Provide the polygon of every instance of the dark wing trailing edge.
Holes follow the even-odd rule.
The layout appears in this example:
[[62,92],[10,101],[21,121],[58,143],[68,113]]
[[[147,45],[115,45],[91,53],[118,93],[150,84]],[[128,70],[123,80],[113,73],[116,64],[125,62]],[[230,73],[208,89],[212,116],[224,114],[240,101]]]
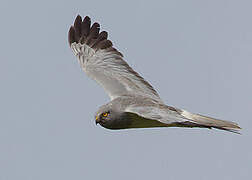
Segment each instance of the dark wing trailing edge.
[[113,51],[117,54],[123,57],[123,55],[118,51],[114,48],[112,47],[113,45],[111,41],[106,38],[108,38],[108,34],[105,30],[99,33],[100,29],[100,25],[96,21],[91,27],[91,21],[89,17],[87,16],[82,20],[81,16],[79,14],[76,18],[73,26],[71,26],[68,35],[68,40],[70,47],[73,42],[84,44],[85,44],[97,51],[97,50],[102,49],[108,49],[109,51]]

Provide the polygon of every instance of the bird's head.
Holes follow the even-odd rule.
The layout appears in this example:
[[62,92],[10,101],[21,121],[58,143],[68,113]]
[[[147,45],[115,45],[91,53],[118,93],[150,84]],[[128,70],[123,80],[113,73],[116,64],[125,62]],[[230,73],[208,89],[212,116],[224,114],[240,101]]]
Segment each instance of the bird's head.
[[96,124],[99,124],[105,128],[112,129],[123,129],[128,127],[130,122],[129,122],[125,116],[126,114],[118,109],[118,108],[111,106],[113,105],[108,104],[101,107],[100,108],[97,112],[95,116],[95,120]]

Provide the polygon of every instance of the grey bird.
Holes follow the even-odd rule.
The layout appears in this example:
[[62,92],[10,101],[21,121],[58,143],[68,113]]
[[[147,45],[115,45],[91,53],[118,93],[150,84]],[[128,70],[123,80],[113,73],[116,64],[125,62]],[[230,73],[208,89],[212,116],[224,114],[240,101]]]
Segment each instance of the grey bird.
[[95,117],[95,121],[105,128],[112,129],[144,128],[163,127],[185,127],[214,128],[239,133],[240,128],[237,123],[217,119],[201,115],[188,112],[188,111],[165,105],[154,88],[127,64],[123,59],[123,55],[118,50],[114,48],[112,42],[108,38],[108,33],[105,31],[100,32],[100,25],[96,22],[91,25],[91,20],[87,15],[82,21],[82,17],[78,15],[75,20],[74,25],[69,28],[68,38],[69,44],[74,54],[77,58],[83,71],[91,78],[98,82],[104,89],[112,101],[100,107]]

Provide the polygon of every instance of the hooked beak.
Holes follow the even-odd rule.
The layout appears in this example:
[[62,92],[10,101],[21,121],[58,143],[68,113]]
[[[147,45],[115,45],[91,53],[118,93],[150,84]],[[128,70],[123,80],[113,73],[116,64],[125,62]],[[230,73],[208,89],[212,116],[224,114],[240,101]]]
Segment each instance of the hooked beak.
[[99,124],[100,121],[98,115],[95,117],[95,121],[96,125]]

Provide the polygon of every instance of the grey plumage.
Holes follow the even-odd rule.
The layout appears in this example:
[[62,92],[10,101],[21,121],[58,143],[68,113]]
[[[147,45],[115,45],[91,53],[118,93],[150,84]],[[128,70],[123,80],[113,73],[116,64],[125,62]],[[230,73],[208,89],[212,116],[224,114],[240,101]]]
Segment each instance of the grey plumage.
[[91,27],[91,19],[87,16],[82,20],[81,16],[78,15],[74,23],[70,28],[68,36],[69,45],[78,59],[82,69],[86,72],[88,76],[97,81],[105,90],[111,98],[111,102],[101,107],[96,114],[96,122],[100,124],[105,128],[114,129],[143,128],[156,127],[189,127],[214,128],[231,131],[232,132],[237,132],[241,128],[235,123],[216,119],[196,114],[191,113],[187,111],[173,107],[165,105],[153,87],[136,72],[123,60],[123,56],[119,51],[114,48],[112,43],[108,38],[108,33],[105,31],[100,32],[100,24],[94,23]]

